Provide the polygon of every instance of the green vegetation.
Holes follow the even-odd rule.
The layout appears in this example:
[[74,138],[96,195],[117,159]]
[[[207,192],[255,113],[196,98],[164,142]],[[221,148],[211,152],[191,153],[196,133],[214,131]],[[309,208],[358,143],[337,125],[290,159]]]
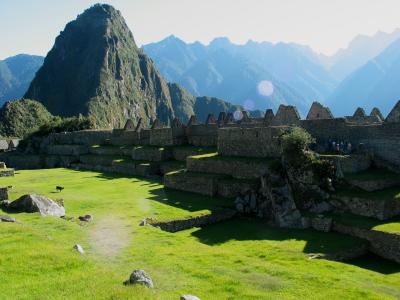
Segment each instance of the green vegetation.
[[[382,273],[382,268],[370,270],[352,265],[321,260],[309,260],[305,254],[335,252],[357,245],[361,241],[350,237],[332,233],[328,234],[306,230],[291,230],[271,228],[261,220],[251,219],[236,219],[202,228],[196,228],[176,233],[169,233],[150,226],[141,227],[137,224],[145,217],[176,218],[213,211],[226,204],[212,198],[173,191],[165,191],[159,182],[92,172],[80,172],[63,169],[20,171],[12,178],[0,178],[0,186],[14,185],[11,196],[14,200],[20,195],[33,192],[64,200],[67,213],[67,219],[41,217],[36,214],[12,214],[20,223],[0,223],[0,268],[3,276],[0,282],[0,298],[19,299],[178,299],[181,294],[194,294],[203,299],[394,299],[400,297],[400,270],[393,262],[389,273]],[[122,284],[133,270],[143,268],[153,279],[156,289],[150,290],[140,286],[127,287]],[[79,215],[88,214],[94,215],[94,222],[80,225],[76,220]],[[71,248],[77,242],[84,247],[86,254],[81,255]],[[61,194],[54,191],[57,184],[66,187]]]
[[8,137],[25,137],[39,129],[40,127],[49,122],[54,118],[40,102],[27,99],[17,100],[19,101],[8,102],[0,109],[0,135]]
[[56,117],[52,118],[49,122],[44,123],[38,130],[32,133],[35,136],[46,136],[52,133],[70,132],[84,130],[92,129],[96,126],[93,118],[89,117],[85,117],[81,115],[77,117],[64,118]]
[[314,140],[310,134],[304,129],[299,127],[294,127],[289,131],[281,136],[281,140],[283,152],[289,157],[293,157],[298,158],[297,155],[302,154],[302,152],[308,148],[310,144],[314,142]]

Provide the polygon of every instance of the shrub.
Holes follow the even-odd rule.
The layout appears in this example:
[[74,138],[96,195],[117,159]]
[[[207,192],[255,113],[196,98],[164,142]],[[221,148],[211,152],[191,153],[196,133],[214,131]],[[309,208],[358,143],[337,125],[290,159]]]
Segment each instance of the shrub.
[[25,99],[14,101],[5,103],[0,110],[0,135],[7,137],[16,137],[23,138],[29,135],[43,125],[49,122],[54,118],[41,103],[33,100]]
[[34,150],[39,150],[40,143],[38,138],[46,136],[52,133],[69,132],[82,130],[91,129],[95,128],[95,123],[92,117],[85,117],[79,114],[79,117],[72,117],[68,118],[54,117],[49,121],[44,124],[37,130],[32,133],[20,142],[18,149],[21,151],[25,151],[29,145]]
[[315,140],[312,137],[307,131],[299,127],[295,127],[281,136],[281,141],[283,153],[287,156],[295,159],[297,155],[301,155]]
[[89,117],[85,117],[79,114],[79,117],[75,117],[65,118],[55,117],[50,121],[42,125],[38,130],[33,133],[34,136],[45,136],[51,133],[69,132],[90,129],[94,129],[95,125],[93,118]]

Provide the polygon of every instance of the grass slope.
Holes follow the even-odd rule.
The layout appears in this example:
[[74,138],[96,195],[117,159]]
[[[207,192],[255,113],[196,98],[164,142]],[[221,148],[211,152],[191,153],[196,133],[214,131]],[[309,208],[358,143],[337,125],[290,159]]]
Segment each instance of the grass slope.
[[[309,260],[304,255],[308,253],[324,253],[343,249],[359,243],[357,239],[335,234],[328,234],[304,230],[271,229],[261,220],[237,219],[203,228],[199,228],[171,234],[149,226],[143,227],[138,226],[139,221],[145,216],[156,216],[160,218],[178,218],[216,209],[222,205],[228,205],[224,201],[172,191],[165,193],[160,183],[132,178],[126,178],[92,172],[80,172],[62,169],[19,171],[14,178],[0,178],[0,186],[14,185],[11,196],[14,200],[21,194],[34,192],[47,195],[53,198],[64,198],[68,217],[76,217],[88,213],[94,215],[94,222],[81,227],[77,222],[31,214],[12,214],[21,223],[0,223],[0,274],[7,274],[0,281],[0,299],[179,299],[179,294],[188,293],[197,295],[203,299],[394,299],[400,297],[400,268],[392,268],[388,274],[351,265],[320,260]],[[154,280],[155,290],[148,290],[142,287],[125,287],[122,283],[133,269],[144,268]],[[87,254],[82,256],[71,248],[76,243],[82,244]],[[55,185],[62,185],[66,189],[61,193],[55,193]]]

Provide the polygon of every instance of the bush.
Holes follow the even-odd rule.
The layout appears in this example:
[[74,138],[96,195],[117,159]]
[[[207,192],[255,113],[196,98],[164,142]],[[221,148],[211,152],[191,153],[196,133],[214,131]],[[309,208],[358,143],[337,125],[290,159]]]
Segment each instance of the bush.
[[32,134],[35,136],[45,136],[51,133],[69,132],[83,130],[92,129],[96,126],[93,118],[89,117],[84,117],[81,115],[78,117],[62,118],[58,117],[54,117],[51,121],[44,124],[35,132]]
[[21,151],[25,151],[29,146],[34,150],[38,150],[40,146],[40,138],[48,135],[52,133],[70,132],[95,128],[94,122],[93,118],[89,117],[84,117],[80,114],[79,117],[72,117],[68,118],[54,117],[49,121],[44,124],[37,130],[32,133],[20,142],[18,148]]
[[305,150],[307,150],[310,145],[316,141],[312,137],[307,131],[299,127],[295,127],[289,131],[281,136],[281,141],[283,153],[287,156],[291,157],[296,158],[297,155],[301,155]]
[[50,122],[54,118],[41,103],[33,100],[25,99],[14,101],[5,103],[0,110],[0,135],[7,137],[15,137],[24,138],[36,131],[44,124]]

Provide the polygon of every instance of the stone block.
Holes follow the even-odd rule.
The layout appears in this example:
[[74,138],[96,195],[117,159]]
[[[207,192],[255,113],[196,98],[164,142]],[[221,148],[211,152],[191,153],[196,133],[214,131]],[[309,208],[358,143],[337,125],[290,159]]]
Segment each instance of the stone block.
[[279,142],[279,136],[284,133],[287,127],[255,127],[251,128],[230,127],[226,128],[220,128],[218,131],[218,152],[222,155],[230,156],[253,157],[263,158],[268,157],[279,157],[281,153],[281,148]]
[[364,198],[352,196],[336,195],[332,196],[331,204],[335,207],[340,210],[349,212],[358,215],[362,216],[375,218],[381,220],[386,220],[396,216],[400,216],[400,200],[395,198],[391,199],[384,199]]
[[132,154],[132,158],[135,160],[149,161],[156,162],[167,160],[172,158],[172,149],[168,147],[144,146],[140,146],[142,147],[137,147],[133,148]]
[[222,196],[220,197],[232,198],[245,193],[249,191],[258,191],[259,186],[259,182],[256,180],[254,181],[244,180],[226,179],[222,179],[218,181],[218,186],[217,195]]
[[220,176],[189,172],[185,170],[179,171],[165,174],[164,179],[164,183],[165,187],[178,190],[186,191],[209,196],[213,196],[217,193],[218,187],[218,179],[221,178]]
[[256,179],[270,172],[269,168],[272,160],[266,159],[240,158],[219,156],[217,155],[212,155],[210,156],[195,156],[187,158],[187,170],[193,172],[201,172],[213,174],[229,175],[235,178],[248,179]]

